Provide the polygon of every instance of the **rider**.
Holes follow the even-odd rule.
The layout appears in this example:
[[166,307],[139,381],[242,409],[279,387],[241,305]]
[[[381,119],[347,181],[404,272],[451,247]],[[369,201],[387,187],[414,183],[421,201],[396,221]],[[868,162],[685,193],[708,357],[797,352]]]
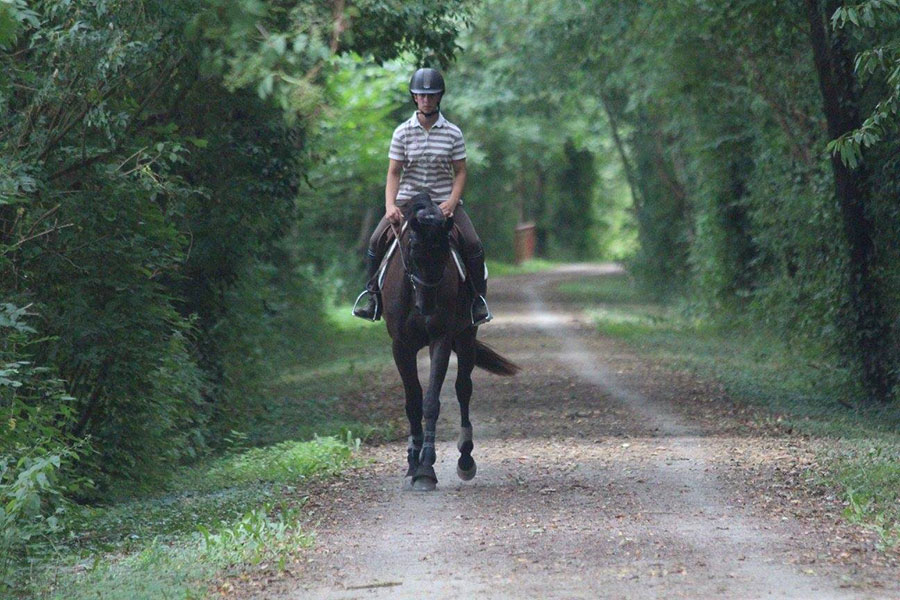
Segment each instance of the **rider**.
[[394,131],[389,152],[389,164],[385,189],[385,213],[371,237],[367,254],[367,286],[357,299],[353,312],[355,316],[375,321],[380,318],[382,309],[376,274],[387,247],[387,232],[391,224],[399,225],[403,218],[401,208],[415,195],[423,191],[429,193],[446,217],[452,217],[460,235],[460,243],[468,274],[476,292],[472,307],[472,321],[475,326],[491,321],[492,315],[486,303],[486,277],[483,246],[470,220],[462,206],[462,194],[466,181],[466,152],[462,132],[457,126],[446,120],[440,112],[440,104],[445,88],[443,78],[439,71],[429,68],[422,68],[413,73],[408,90],[417,109],[410,119],[400,124]]

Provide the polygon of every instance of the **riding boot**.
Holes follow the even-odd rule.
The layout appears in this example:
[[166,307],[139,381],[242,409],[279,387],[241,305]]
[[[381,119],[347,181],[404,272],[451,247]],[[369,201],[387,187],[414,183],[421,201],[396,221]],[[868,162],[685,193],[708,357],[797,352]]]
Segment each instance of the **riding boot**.
[[373,321],[381,319],[382,309],[381,295],[376,276],[381,261],[379,257],[370,251],[367,252],[367,283],[366,288],[358,297],[353,309],[352,314],[357,317]]
[[487,273],[484,261],[484,252],[479,252],[478,254],[467,258],[466,265],[467,272],[475,292],[471,311],[473,325],[477,326],[491,321],[493,317],[485,299],[487,282],[486,277]]

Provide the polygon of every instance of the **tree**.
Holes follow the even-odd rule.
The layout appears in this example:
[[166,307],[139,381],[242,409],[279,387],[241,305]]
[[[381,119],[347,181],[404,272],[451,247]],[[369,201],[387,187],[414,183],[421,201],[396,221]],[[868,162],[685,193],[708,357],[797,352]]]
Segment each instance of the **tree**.
[[[847,280],[850,303],[850,332],[858,360],[862,363],[864,384],[870,399],[886,402],[891,398],[897,378],[891,367],[890,334],[883,308],[883,300],[876,275],[875,262],[874,226],[869,212],[871,203],[867,172],[864,165],[848,166],[839,155],[832,153],[831,164],[834,175],[835,192],[838,199],[849,252]],[[847,42],[838,32],[828,33],[823,8],[833,14],[836,8],[835,2],[823,7],[818,0],[806,0],[811,42],[830,138],[838,139],[860,128],[861,124],[855,79],[847,49]]]

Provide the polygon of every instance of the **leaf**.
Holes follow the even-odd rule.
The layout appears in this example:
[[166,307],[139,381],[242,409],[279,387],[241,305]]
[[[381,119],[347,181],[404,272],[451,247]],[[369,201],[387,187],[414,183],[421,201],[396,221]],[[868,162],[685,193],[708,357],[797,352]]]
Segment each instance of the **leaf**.
[[273,49],[280,55],[284,55],[286,48],[286,40],[284,36],[276,36],[271,38],[271,42]]
[[206,139],[195,137],[190,136],[185,138],[191,144],[198,148],[205,148],[209,145],[209,141]]

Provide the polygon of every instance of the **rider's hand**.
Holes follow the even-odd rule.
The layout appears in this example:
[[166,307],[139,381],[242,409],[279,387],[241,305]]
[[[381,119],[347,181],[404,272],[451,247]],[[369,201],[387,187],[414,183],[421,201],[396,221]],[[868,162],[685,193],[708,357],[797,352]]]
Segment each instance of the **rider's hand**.
[[392,224],[397,225],[401,223],[403,219],[403,215],[401,209],[395,205],[393,205],[386,208],[385,216]]
[[446,219],[452,217],[457,204],[449,200],[446,201],[441,203],[440,202],[439,207],[443,214]]

